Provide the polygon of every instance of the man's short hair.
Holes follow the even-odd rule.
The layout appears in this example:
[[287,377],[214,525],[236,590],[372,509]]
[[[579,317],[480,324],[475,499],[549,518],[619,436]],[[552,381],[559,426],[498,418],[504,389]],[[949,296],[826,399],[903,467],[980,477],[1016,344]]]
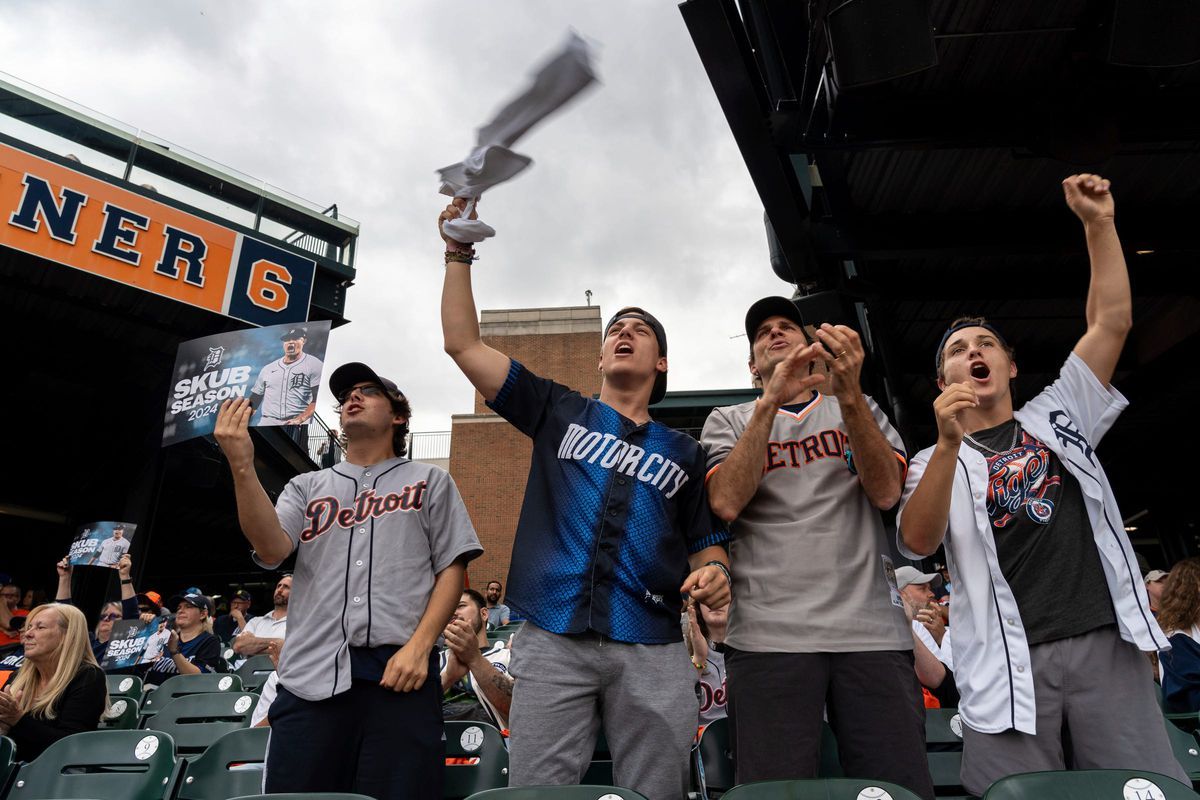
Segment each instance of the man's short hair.
[[493,583],[502,589],[503,587],[501,582],[493,579],[489,581],[485,584],[485,588],[489,588]]
[[480,593],[473,589],[469,588],[464,588],[462,594],[470,598],[471,602],[475,604],[480,609],[486,609],[487,605],[486,601]]

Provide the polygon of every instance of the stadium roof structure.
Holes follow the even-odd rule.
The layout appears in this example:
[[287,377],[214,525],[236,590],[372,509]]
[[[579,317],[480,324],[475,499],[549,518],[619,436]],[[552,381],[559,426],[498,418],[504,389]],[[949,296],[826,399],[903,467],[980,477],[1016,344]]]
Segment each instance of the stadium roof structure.
[[934,354],[946,322],[962,314],[983,314],[998,324],[1017,350],[1018,394],[1027,397],[1049,382],[1083,330],[1088,269],[1082,228],[1063,203],[1060,181],[1073,172],[1097,172],[1113,180],[1118,228],[1128,254],[1136,320],[1114,381],[1133,403],[1099,450],[1135,535],[1147,547],[1158,535],[1166,562],[1198,552],[1196,507],[1181,492],[1200,438],[1190,416],[1200,389],[1200,234],[1200,49],[1198,5],[1128,0],[810,0],[685,0],[680,11],[763,204],[775,273],[793,285],[806,322],[845,321],[867,332],[871,351],[867,389],[886,405],[913,450],[933,442]]

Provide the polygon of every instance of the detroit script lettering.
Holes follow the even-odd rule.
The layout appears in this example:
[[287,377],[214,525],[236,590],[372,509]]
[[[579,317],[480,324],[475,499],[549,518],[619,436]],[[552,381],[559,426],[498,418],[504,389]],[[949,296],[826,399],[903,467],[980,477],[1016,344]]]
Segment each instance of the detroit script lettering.
[[421,510],[427,482],[423,480],[404,487],[401,491],[378,495],[373,488],[362,491],[351,506],[342,509],[338,498],[329,496],[316,498],[309,502],[305,511],[309,524],[300,534],[300,542],[308,542],[325,533],[336,523],[341,528],[349,528],[371,519],[399,511],[407,512]]

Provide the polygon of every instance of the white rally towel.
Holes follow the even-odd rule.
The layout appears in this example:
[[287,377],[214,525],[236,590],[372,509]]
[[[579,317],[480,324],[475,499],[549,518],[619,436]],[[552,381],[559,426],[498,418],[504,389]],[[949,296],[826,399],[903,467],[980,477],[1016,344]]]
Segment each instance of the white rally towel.
[[591,52],[586,42],[574,32],[570,32],[564,46],[534,74],[532,84],[500,110],[493,120],[478,130],[476,146],[464,161],[437,170],[442,181],[441,194],[468,199],[462,217],[444,222],[443,231],[454,240],[466,243],[476,243],[495,235],[494,229],[480,220],[468,220],[476,201],[484,191],[513,178],[532,163],[532,159],[508,148],[539,122],[563,106],[597,79],[591,65]]

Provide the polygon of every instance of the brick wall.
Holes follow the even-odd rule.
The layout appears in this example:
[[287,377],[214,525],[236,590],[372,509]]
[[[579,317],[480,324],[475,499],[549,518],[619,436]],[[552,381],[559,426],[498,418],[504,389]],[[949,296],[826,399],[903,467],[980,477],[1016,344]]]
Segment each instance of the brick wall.
[[[471,585],[481,591],[488,580],[498,579],[507,586],[507,574],[530,462],[531,441],[486,408],[480,395],[476,392],[474,413],[453,416],[449,470],[458,486],[486,553],[469,567]],[[540,376],[551,378],[590,397],[599,392],[601,380],[598,370],[601,320],[599,307],[583,307],[482,311],[481,330],[485,343],[518,360]]]

